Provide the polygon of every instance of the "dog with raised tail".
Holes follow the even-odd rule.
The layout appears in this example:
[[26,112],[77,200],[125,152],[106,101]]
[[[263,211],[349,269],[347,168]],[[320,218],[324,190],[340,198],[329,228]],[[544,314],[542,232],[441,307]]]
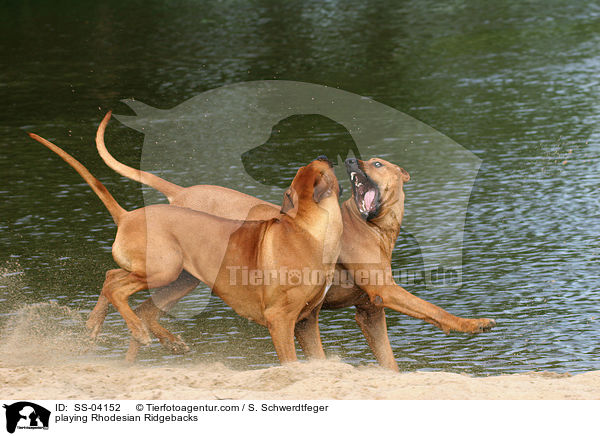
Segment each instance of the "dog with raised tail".
[[[209,287],[240,315],[253,320],[269,329],[279,360],[283,363],[296,360],[294,333],[297,322],[310,317],[316,321],[326,291],[330,285],[341,245],[342,221],[339,203],[339,184],[327,158],[320,157],[299,169],[285,195],[284,204],[277,216],[264,220],[228,219],[173,205],[153,205],[131,211],[123,209],[100,181],[95,178],[81,163],[57,146],[35,134],[29,135],[57,154],[78,172],[90,186],[107,208],[118,228],[112,250],[113,258],[121,268],[108,271],[98,303],[90,315],[88,325],[96,334],[105,318],[109,302],[115,306],[126,322],[134,339],[140,344],[149,344],[150,338],[147,327],[128,304],[129,297],[138,291],[165,286],[177,280],[184,271]],[[274,279],[246,282],[234,276],[241,269],[260,272],[280,272]],[[284,272],[301,270],[307,267],[316,279],[308,281],[285,278]],[[102,138],[110,116],[110,111],[101,122],[96,136]],[[323,349],[318,334],[312,337],[313,347]]]

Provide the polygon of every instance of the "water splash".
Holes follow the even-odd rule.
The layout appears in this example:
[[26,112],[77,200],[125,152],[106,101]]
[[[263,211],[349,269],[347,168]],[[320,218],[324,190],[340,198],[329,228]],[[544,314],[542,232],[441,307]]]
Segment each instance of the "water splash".
[[66,362],[83,355],[92,348],[94,344],[87,334],[83,317],[75,310],[54,302],[45,302],[25,305],[15,311],[5,323],[0,334],[0,359],[4,364],[13,365],[36,365]]

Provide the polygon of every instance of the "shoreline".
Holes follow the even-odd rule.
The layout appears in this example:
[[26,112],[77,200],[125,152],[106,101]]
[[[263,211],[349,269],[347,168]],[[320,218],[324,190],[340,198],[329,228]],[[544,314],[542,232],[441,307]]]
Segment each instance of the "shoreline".
[[415,372],[397,373],[372,365],[355,367],[335,359],[305,362],[254,370],[233,370],[220,363],[183,366],[128,366],[121,363],[87,361],[49,365],[1,365],[0,370],[0,399],[86,399],[141,399],[188,400],[195,399],[332,400],[340,399],[425,400],[473,399],[478,400],[554,400],[577,399],[600,400],[600,370],[573,375],[548,372],[536,372],[487,376],[482,377],[448,372]]

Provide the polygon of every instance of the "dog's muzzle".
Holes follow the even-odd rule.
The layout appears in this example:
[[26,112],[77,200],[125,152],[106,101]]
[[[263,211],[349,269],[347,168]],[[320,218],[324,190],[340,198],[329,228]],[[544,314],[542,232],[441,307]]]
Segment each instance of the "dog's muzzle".
[[361,167],[359,161],[354,158],[348,158],[345,162],[347,171],[350,179],[355,202],[362,217],[367,220],[374,218],[379,213],[380,203],[380,194],[377,186],[368,176]]

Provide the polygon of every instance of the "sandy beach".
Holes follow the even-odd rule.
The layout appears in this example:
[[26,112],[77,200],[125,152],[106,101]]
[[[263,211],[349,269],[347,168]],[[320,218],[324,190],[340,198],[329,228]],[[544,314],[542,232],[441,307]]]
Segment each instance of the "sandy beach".
[[322,361],[299,362],[294,364],[257,369],[232,369],[221,363],[144,363],[129,365],[118,358],[100,358],[88,353],[96,347],[86,334],[81,313],[55,303],[44,303],[24,306],[0,332],[0,398],[5,400],[24,399],[181,399],[410,399],[508,399],[600,399],[600,370],[573,375],[550,372],[537,372],[483,377],[447,372],[406,372],[396,373],[373,364],[351,365],[335,357]]
[[325,361],[300,363],[257,370],[236,371],[219,364],[150,367],[88,362],[47,366],[34,365],[0,367],[0,398],[7,399],[410,399],[508,399],[512,400],[563,399],[600,399],[600,370],[573,376],[546,372],[483,377],[441,372],[396,373],[373,366],[356,367],[333,359]]

